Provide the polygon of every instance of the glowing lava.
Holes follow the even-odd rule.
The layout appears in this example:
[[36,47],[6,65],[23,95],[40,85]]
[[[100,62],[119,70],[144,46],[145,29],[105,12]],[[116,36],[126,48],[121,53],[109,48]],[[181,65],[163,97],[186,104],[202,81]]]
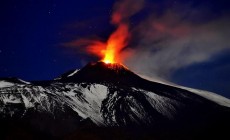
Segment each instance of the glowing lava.
[[101,61],[106,63],[107,64],[122,63],[123,59],[128,57],[131,53],[126,51],[125,48],[128,44],[130,37],[131,32],[129,32],[129,18],[141,10],[144,4],[144,0],[133,1],[131,0],[119,0],[119,1],[115,3],[113,12],[111,18],[111,22],[116,28],[114,32],[110,35],[106,41],[105,40],[91,39],[79,39],[67,44],[68,46],[79,47],[83,47],[79,50],[85,53],[91,54],[98,57]]
[[[109,38],[106,44],[106,49],[102,51],[104,56],[105,57],[101,60],[104,62],[108,64],[108,63],[112,63],[119,62],[119,57],[118,57],[121,50],[123,48],[127,45],[127,43],[129,35],[128,28],[127,24],[120,24],[117,29]],[[98,48],[100,48],[99,46]]]
[[109,50],[107,51],[106,51],[104,59],[102,61],[106,63],[107,64],[111,63],[115,63],[114,56],[114,55],[113,51]]

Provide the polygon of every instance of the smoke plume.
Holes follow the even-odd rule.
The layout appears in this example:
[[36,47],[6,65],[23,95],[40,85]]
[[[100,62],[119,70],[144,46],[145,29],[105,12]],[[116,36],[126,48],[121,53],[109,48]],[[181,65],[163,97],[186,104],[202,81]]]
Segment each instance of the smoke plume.
[[[150,4],[143,0],[120,0],[114,4],[113,12],[111,16],[111,24],[115,26],[116,30],[108,37],[107,41],[84,39],[79,39],[68,44],[76,47],[83,51],[97,56],[101,59],[105,54],[106,50],[112,50],[112,53],[115,53],[116,61],[123,63],[133,70],[137,73],[144,75],[150,78],[161,78],[169,80],[172,74],[179,69],[198,63],[208,61],[218,54],[226,50],[230,49],[230,40],[228,37],[230,36],[230,32],[229,28],[230,20],[228,16],[222,15],[212,19],[205,17],[209,11],[204,8],[195,8],[190,5],[169,6],[159,10],[159,7]],[[129,26],[130,18],[150,7],[152,7],[139,22],[133,26]]]
[[102,61],[107,62],[121,62],[120,56],[119,55],[124,47],[126,47],[130,38],[129,27],[129,18],[135,14],[142,9],[144,4],[144,0],[136,0],[135,2],[130,0],[123,0],[125,1],[119,0],[121,1],[116,2],[114,6],[113,11],[111,18],[111,23],[116,27],[115,31],[111,34],[107,40],[107,41],[96,40],[81,38],[66,44],[64,45],[75,47],[77,47],[81,52],[91,54],[96,56],[100,58]]
[[[217,55],[222,52],[230,49],[230,40],[228,39],[230,35],[230,31],[228,25],[230,24],[230,20],[227,16],[223,15],[217,18],[211,19],[206,21],[198,22],[193,21],[196,16],[202,13],[193,10],[184,12],[181,13],[175,10],[169,10],[159,15],[151,14],[144,20],[140,24],[133,28],[131,33],[134,40],[135,37],[135,43],[129,45],[129,47],[122,52],[121,56],[126,58],[123,63],[129,67],[133,70],[138,73],[146,76],[150,78],[157,78],[170,80],[172,74],[176,71],[180,69],[194,64],[199,63],[205,62],[210,60]],[[188,5],[185,9],[191,9]],[[127,59],[127,54],[132,54],[128,57]]]

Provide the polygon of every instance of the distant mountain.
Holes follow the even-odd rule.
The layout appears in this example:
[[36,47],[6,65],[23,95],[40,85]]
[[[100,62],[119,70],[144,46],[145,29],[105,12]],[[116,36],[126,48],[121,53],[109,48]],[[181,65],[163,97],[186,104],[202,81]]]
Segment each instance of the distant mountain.
[[106,64],[102,62],[97,62],[88,64],[80,70],[73,70],[66,73],[51,81],[26,82],[16,78],[10,78],[0,79],[0,129],[1,139],[184,139],[211,139],[216,137],[223,138],[228,135],[226,127],[230,125],[230,100],[220,96],[210,93],[193,89],[183,88],[151,81],[143,79],[121,64]]

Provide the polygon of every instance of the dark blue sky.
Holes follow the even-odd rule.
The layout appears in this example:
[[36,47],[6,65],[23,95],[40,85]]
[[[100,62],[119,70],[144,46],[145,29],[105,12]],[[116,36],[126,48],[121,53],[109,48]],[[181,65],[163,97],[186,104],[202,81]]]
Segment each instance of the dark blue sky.
[[[100,4],[92,0],[87,2],[83,0],[79,1],[73,0],[64,1],[60,0],[51,1],[47,0],[24,0],[20,1],[16,0],[6,0],[1,3],[1,19],[0,26],[1,24],[0,39],[1,46],[0,61],[0,77],[11,76],[21,77],[26,80],[34,80],[51,79],[68,70],[82,67],[81,57],[69,49],[64,48],[60,45],[66,41],[67,41],[85,34],[90,34],[91,32],[101,34],[106,31],[106,27],[109,33],[109,16],[113,2],[112,1],[102,0]],[[79,31],[76,24],[83,24]]]
[[[21,0],[2,0],[0,7],[0,15],[1,19],[0,26],[0,77],[18,77],[27,80],[43,80],[52,79],[69,70],[82,67],[89,61],[96,61],[98,58],[84,54],[77,50],[72,48],[64,47],[63,44],[72,40],[85,37],[90,38],[98,37],[106,40],[115,27],[110,24],[110,20],[115,0],[101,0],[99,1],[91,0]],[[223,39],[228,34],[227,30],[230,30],[229,25],[224,23],[229,23],[230,11],[230,2],[226,0],[177,0],[173,1],[167,0],[146,0],[145,6],[141,12],[130,18],[131,28],[131,33],[135,34],[128,47],[133,49],[138,48],[139,44],[143,43],[143,39],[140,39],[139,33],[144,33],[133,27],[142,27],[141,24],[149,25],[149,22],[142,22],[152,18],[157,19],[158,23],[172,22],[175,25],[170,19],[164,19],[171,17],[167,14],[171,9],[174,16],[180,13],[180,23],[175,23],[184,30],[194,30],[194,27],[199,27],[197,33],[203,37],[207,35],[222,41],[222,43],[213,44],[223,48],[219,50],[214,47],[210,53],[209,48],[197,49],[197,52],[209,52],[207,58],[202,61],[192,62],[173,69],[169,76],[165,76],[170,81],[185,86],[202,89],[209,90],[230,98],[230,57],[229,45],[225,46],[228,42]],[[181,29],[170,25],[170,30],[166,31],[170,34],[172,32],[180,34]],[[151,39],[148,38],[148,43],[144,42],[143,48],[149,45]],[[132,68],[138,72],[138,69],[127,63]],[[194,37],[191,32],[187,37]],[[153,39],[156,42],[163,38]],[[204,34],[210,30],[214,32]],[[187,51],[191,51],[188,46]],[[201,42],[201,48],[204,46]],[[203,30],[200,34],[199,30]],[[166,51],[163,51],[166,56]],[[159,36],[162,34],[155,34]]]

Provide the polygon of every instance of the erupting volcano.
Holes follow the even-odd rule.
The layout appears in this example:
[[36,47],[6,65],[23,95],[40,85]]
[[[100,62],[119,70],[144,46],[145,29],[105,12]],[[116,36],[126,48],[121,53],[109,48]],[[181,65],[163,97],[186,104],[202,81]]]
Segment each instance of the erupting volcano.
[[[215,136],[222,139],[229,133],[221,134],[230,124],[229,118],[230,116],[230,100],[214,94],[193,89],[185,89],[173,86],[146,80],[137,75],[122,65],[117,63],[109,64],[102,62],[97,62],[88,64],[80,70],[73,70],[62,75],[54,80],[47,81],[27,82],[19,79],[5,78],[0,80],[0,129],[5,131],[0,131],[0,138],[3,139],[8,136],[18,136],[18,132],[28,135],[34,139],[62,139],[93,139],[87,135],[103,140],[112,138],[115,139],[127,138],[132,139],[150,139],[172,140],[197,139],[197,137],[211,138]],[[113,62],[114,57],[107,60]],[[25,139],[21,136],[17,139]]]
[[[9,0],[1,3],[1,44],[0,57],[0,140],[101,140],[170,140],[229,139],[230,117],[230,100],[214,93],[181,86],[171,83],[157,80],[157,76],[171,78],[179,83],[184,77],[202,87],[216,84],[222,90],[229,90],[218,82],[223,80],[225,85],[229,83],[226,76],[217,74],[228,72],[227,56],[228,52],[223,51],[224,57],[218,56],[224,48],[229,50],[228,39],[230,32],[223,27],[217,29],[215,24],[228,26],[229,19],[219,18],[217,23],[218,15],[225,15],[225,11],[218,12],[212,4],[197,1],[191,2],[180,1],[130,0],[79,1],[75,0],[67,1],[60,0],[54,1],[32,1],[18,2]],[[72,47],[75,52],[66,51],[58,46],[64,42],[61,46]],[[208,7],[212,8],[214,19],[208,14]],[[203,72],[207,73],[208,81],[203,78]],[[215,78],[208,78],[209,74]],[[13,76],[20,76],[23,80]],[[205,14],[199,15],[200,11]],[[199,6],[205,8],[200,10]],[[224,4],[227,10],[228,5]],[[209,63],[213,63],[212,67]]]

